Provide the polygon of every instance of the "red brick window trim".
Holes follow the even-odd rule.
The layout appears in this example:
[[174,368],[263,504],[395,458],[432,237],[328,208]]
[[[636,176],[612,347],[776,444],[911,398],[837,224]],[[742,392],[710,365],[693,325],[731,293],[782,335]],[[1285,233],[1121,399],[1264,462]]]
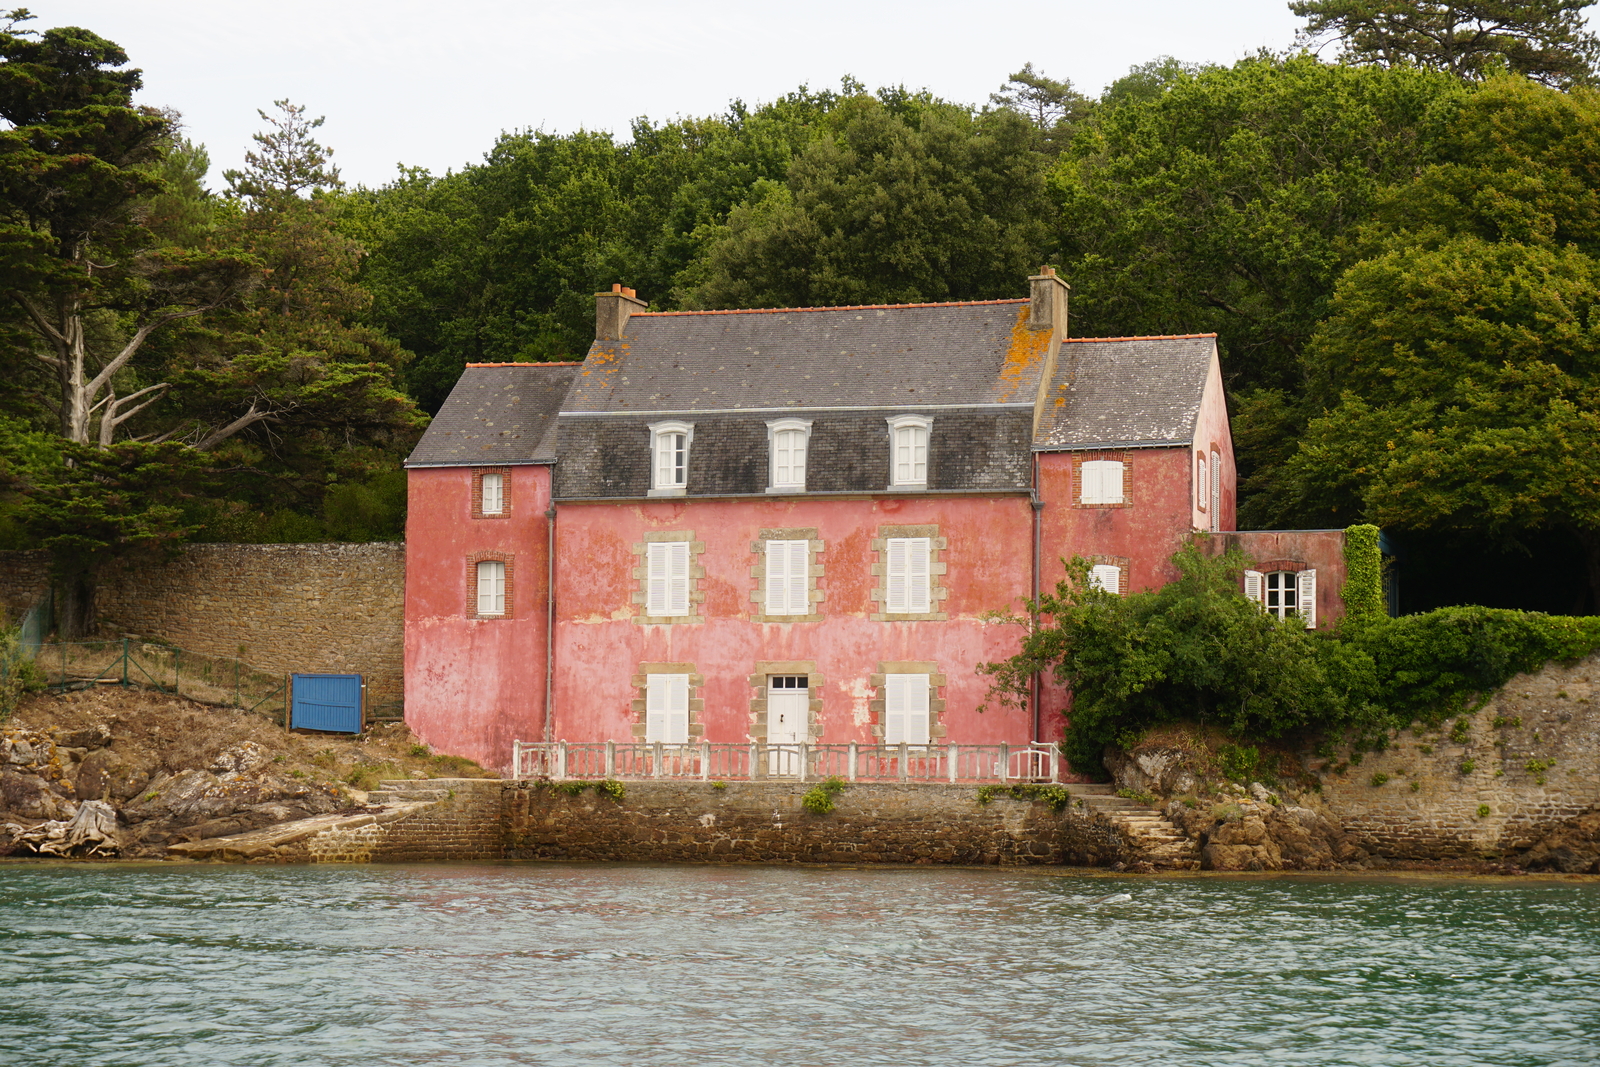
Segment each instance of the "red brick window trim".
[[1107,555],[1094,555],[1087,558],[1091,568],[1091,577],[1093,573],[1092,567],[1105,566],[1118,568],[1116,595],[1126,596],[1130,590],[1131,582],[1131,558]]
[[[1087,509],[1111,509],[1132,507],[1134,502],[1134,466],[1131,453],[1120,450],[1075,453],[1072,460],[1072,483],[1071,494],[1072,506]],[[1094,461],[1113,461],[1122,463],[1122,501],[1115,503],[1083,503],[1084,477],[1084,464]]]
[[[508,619],[514,616],[514,558],[511,554],[502,552],[477,552],[466,555],[465,609],[468,618],[491,620]],[[497,614],[479,613],[479,562],[503,562],[504,568],[503,613]]]
[[[476,519],[500,519],[509,517],[512,505],[511,482],[511,469],[507,467],[472,468],[471,505],[471,516]],[[484,475],[496,475],[500,478],[501,510],[497,513],[485,513],[483,509],[484,497]]]
[[1313,568],[1310,563],[1287,559],[1277,559],[1255,564],[1250,568],[1264,574],[1279,572],[1292,572],[1296,573]]

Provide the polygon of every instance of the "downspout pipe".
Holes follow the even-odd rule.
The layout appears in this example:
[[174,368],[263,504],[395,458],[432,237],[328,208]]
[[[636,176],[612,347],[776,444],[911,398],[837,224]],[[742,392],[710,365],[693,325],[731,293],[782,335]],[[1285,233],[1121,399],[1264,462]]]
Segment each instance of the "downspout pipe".
[[545,514],[547,521],[547,614],[545,664],[544,741],[549,744],[554,738],[554,717],[553,694],[554,658],[555,587],[556,570],[555,539],[557,509],[552,495],[551,502]]
[[[1042,511],[1045,505],[1039,494],[1039,466],[1038,453],[1034,452],[1032,457],[1033,465],[1033,475],[1029,501],[1032,514],[1032,534],[1033,544],[1031,590],[1031,598],[1036,604],[1041,594],[1042,568]],[[1031,680],[1032,730],[1032,739],[1035,744],[1042,743],[1042,712],[1041,703],[1042,689],[1037,672]],[[1039,618],[1037,611],[1030,612],[1032,627],[1037,628]]]

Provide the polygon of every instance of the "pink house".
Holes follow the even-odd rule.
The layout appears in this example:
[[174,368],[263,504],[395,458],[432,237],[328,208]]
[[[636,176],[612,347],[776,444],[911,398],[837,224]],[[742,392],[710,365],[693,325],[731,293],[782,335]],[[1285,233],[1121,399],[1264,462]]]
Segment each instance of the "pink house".
[[[1169,557],[1195,530],[1234,531],[1234,460],[1214,335],[1076,340],[1066,336],[1068,287],[1048,270],[1032,278],[1029,299],[916,305],[655,314],[622,286],[597,296],[596,341],[582,364],[471,364],[409,461],[406,654],[407,723],[427,743],[510,771],[514,741],[780,750],[803,746],[872,751],[1003,745],[1046,755],[1060,732],[1067,697],[1047,688],[1025,709],[987,706],[979,665],[1014,653],[1021,631],[994,618],[1062,577],[1064,557],[1091,557],[1093,581],[1121,594],[1170,580]],[[1273,569],[1249,580],[1265,606],[1325,624],[1337,615],[1339,533],[1231,534],[1251,553],[1268,536]]]

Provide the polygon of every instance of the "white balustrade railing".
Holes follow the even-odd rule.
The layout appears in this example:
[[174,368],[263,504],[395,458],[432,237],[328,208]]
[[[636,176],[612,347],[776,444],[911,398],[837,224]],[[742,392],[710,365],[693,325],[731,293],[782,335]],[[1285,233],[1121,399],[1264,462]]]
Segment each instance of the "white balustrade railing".
[[1053,745],[896,745],[835,744],[695,743],[679,745],[636,742],[518,742],[514,743],[514,777],[525,779],[696,779],[706,781],[767,780],[807,781],[834,777],[851,782],[1059,782],[1062,767]]

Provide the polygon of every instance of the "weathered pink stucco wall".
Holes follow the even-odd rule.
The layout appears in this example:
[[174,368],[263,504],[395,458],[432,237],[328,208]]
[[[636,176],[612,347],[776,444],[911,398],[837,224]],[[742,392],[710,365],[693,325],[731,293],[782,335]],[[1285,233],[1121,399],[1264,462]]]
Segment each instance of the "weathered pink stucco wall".
[[[543,739],[547,605],[547,518],[550,495],[550,467],[516,466],[509,468],[509,513],[503,517],[472,517],[473,470],[466,467],[415,468],[409,471],[405,632],[406,721],[419,738],[442,751],[470,757],[491,768],[508,769],[513,741]],[[492,619],[473,618],[475,590],[468,577],[474,553],[510,560],[509,615]]]
[[1237,488],[1233,444],[1218,360],[1213,355],[1194,432],[1193,452],[1190,462],[1190,502],[1193,528],[1210,530],[1212,526],[1208,499],[1205,510],[1199,507],[1200,489],[1195,483],[1198,468],[1193,457],[1204,452],[1208,460],[1212,450],[1220,453],[1222,475],[1220,521],[1215,525],[1219,531],[1235,529]]
[[[1010,656],[1018,647],[1020,628],[982,618],[985,612],[1017,610],[1031,580],[1031,514],[1026,494],[987,497],[950,495],[707,501],[639,501],[561,505],[557,529],[557,608],[555,738],[570,740],[630,739],[637,721],[635,675],[644,663],[690,664],[705,684],[690,696],[704,701],[695,714],[707,742],[743,742],[752,738],[762,662],[808,662],[822,683],[817,742],[873,741],[872,676],[894,661],[933,662],[946,681],[932,695],[945,701],[943,741],[954,743],[1023,743],[1032,739],[1031,711],[983,707],[988,679],[975,673],[978,664]],[[878,555],[870,546],[880,527],[934,524],[948,545],[937,554],[948,596],[936,604],[946,621],[873,621],[881,607],[870,597],[881,578],[871,572]],[[815,529],[820,540],[820,622],[754,622],[757,556],[751,549],[763,529]],[[705,572],[697,583],[705,601],[694,608],[705,622],[654,624],[637,621],[639,546],[648,532],[687,531],[705,548],[694,560]]]
[[1344,615],[1342,592],[1346,575],[1346,567],[1343,552],[1345,538],[1343,530],[1285,531],[1243,531],[1214,537],[1213,550],[1220,552],[1235,544],[1253,561],[1255,569],[1267,571],[1285,569],[1284,564],[1315,568],[1317,572],[1317,629],[1326,629]]

